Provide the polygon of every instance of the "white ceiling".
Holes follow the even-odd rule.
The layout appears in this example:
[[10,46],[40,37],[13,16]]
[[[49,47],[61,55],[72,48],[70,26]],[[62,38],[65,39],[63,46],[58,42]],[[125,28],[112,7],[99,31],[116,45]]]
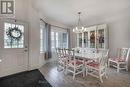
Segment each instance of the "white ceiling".
[[88,20],[98,20],[109,16],[120,12],[121,11],[130,7],[130,0],[33,0],[33,4],[34,8],[38,10],[40,12],[48,19],[56,22],[61,23],[67,26],[75,26],[77,22],[78,17],[77,12],[81,11],[82,12],[81,19],[83,23],[84,24],[88,24],[86,23],[90,21]]

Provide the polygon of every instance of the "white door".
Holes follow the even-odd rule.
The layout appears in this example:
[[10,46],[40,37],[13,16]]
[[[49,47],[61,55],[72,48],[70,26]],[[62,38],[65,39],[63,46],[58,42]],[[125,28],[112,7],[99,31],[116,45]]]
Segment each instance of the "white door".
[[29,59],[28,56],[28,30],[27,23],[22,22],[13,20],[5,19],[7,20],[0,20],[0,59],[2,59],[2,62],[0,64],[0,77],[16,73],[28,70]]

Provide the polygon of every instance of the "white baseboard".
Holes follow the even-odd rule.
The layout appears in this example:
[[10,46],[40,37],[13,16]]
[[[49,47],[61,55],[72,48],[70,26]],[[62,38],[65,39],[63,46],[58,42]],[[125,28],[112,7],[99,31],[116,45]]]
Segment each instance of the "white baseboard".
[[40,67],[40,65],[36,65],[34,66],[30,66],[28,70],[30,70],[39,69]]
[[28,71],[27,68],[24,68],[20,66],[16,66],[18,67],[6,69],[2,71],[1,69],[0,76],[1,77],[3,77],[14,74],[26,71]]
[[46,59],[46,63],[55,61],[59,60],[56,58],[51,58],[47,60]]

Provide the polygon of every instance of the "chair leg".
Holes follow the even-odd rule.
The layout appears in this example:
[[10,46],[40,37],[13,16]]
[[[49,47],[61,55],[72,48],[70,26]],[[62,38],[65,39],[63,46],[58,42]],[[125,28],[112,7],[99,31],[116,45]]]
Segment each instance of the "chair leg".
[[75,72],[73,75],[73,81],[75,78]]
[[67,75],[68,71],[68,66],[66,65],[65,75]]
[[66,69],[67,65],[65,63],[64,66],[64,70],[62,71],[66,71]]
[[102,70],[100,70],[99,73],[99,78],[101,82],[102,83],[103,83],[102,74]]
[[62,69],[60,64],[58,64],[57,67],[57,71],[59,71],[59,72],[63,70],[64,69]]
[[85,66],[83,69],[83,77],[85,77]]
[[73,79],[74,80],[75,79],[76,69],[74,67]]
[[102,76],[99,77],[101,82],[102,84],[103,82]]
[[117,65],[117,70],[118,74],[120,70],[120,65],[118,63]]
[[110,67],[110,61],[108,61],[108,67]]
[[126,71],[128,71],[128,66],[126,64]]
[[105,77],[108,78],[107,71],[105,68]]
[[88,68],[86,68],[86,77],[88,73]]

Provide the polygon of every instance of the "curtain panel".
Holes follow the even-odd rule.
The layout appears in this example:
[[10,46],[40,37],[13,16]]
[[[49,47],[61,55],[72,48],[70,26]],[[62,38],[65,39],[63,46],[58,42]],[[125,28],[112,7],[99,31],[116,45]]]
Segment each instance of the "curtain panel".
[[68,37],[68,48],[70,49],[71,48],[70,39],[70,29],[67,29]]
[[46,41],[45,44],[46,42],[45,51],[46,59],[48,59],[52,57],[51,54],[52,56],[51,51],[51,25],[47,23],[45,23],[45,37]]

